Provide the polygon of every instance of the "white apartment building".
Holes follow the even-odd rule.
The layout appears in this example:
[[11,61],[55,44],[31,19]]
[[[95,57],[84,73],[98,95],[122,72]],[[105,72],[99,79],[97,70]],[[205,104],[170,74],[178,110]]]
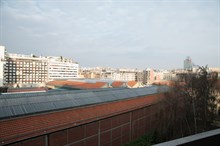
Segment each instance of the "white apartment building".
[[61,57],[47,57],[48,59],[48,80],[50,81],[58,79],[69,79],[78,78],[78,70],[79,66],[78,63],[73,62],[73,60]]
[[113,73],[111,78],[112,80],[125,81],[135,81],[136,77],[135,73]]
[[48,80],[48,74],[47,76],[48,69],[47,60],[46,58],[36,57],[32,55],[11,54],[10,54],[9,53],[5,55],[4,74],[4,85],[12,85],[12,86],[16,84],[19,86],[20,86],[23,84],[34,84],[43,83]]
[[139,73],[140,71],[140,74],[138,74],[138,81],[140,81],[141,83],[142,75],[141,70],[133,69],[122,68],[118,69],[107,67],[96,67],[94,68],[82,68],[80,69],[80,73],[82,76],[83,74],[85,78],[96,78],[112,80],[119,81],[137,81],[137,72]]
[[31,55],[13,54],[9,53],[5,53],[5,47],[1,46],[0,47],[0,59],[1,57],[0,66],[0,86],[4,85],[11,86],[21,86],[24,84],[38,84],[47,82],[52,80],[61,79],[70,79],[77,78],[78,76],[78,63],[74,62],[73,60],[61,57],[46,57]]
[[118,71],[111,74],[111,78],[112,80],[127,81],[135,81],[136,79],[136,71],[135,70],[123,69],[119,69]]
[[4,67],[5,53],[5,47],[4,46],[0,46],[0,86],[3,86],[4,73],[3,69],[4,71]]

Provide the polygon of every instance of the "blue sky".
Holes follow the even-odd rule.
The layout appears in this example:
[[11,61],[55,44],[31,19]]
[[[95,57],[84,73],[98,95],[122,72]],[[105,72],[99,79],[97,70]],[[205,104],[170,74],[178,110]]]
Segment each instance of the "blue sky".
[[0,22],[0,44],[6,46],[8,52],[13,53],[62,56],[72,58],[84,67],[100,66],[121,67],[138,68],[143,69],[149,67],[157,69],[162,69],[183,68],[183,60],[190,55],[194,63],[200,65],[208,65],[211,67],[219,67],[219,0],[198,0],[194,1],[188,0],[53,0],[0,0]]

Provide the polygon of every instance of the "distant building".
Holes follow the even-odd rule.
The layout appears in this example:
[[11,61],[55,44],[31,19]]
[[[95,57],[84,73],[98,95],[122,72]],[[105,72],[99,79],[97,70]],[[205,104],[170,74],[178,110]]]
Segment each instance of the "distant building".
[[213,67],[209,68],[209,71],[212,72],[216,72],[218,74],[218,78],[220,78],[220,68],[215,68],[217,67],[214,68]]
[[176,73],[171,72],[167,72],[163,74],[163,80],[171,81],[172,80],[176,80],[177,79],[176,74]]
[[136,79],[136,74],[137,70],[133,69],[127,69],[119,68],[121,69],[107,68],[96,67],[94,68],[81,68],[80,71],[80,76],[81,74],[84,78],[95,79],[106,79],[118,81],[135,81]]
[[132,70],[126,69],[120,69],[116,72],[112,73],[112,77],[111,78],[112,80],[121,81],[135,81],[135,76],[136,72]]
[[191,71],[192,71],[193,65],[191,58],[188,56],[184,61],[184,70]]
[[79,78],[94,79],[98,79],[102,78],[102,68],[98,67],[92,68],[83,67],[79,69]]
[[4,73],[3,68],[4,70],[4,66],[5,54],[5,47],[4,46],[0,46],[0,87],[3,86]]
[[17,54],[5,53],[5,47],[1,46],[0,47],[0,59],[1,57],[0,66],[0,86],[4,85],[18,87],[22,86],[25,84],[41,84],[50,81],[58,79],[70,79],[77,78],[78,76],[78,63],[74,62],[73,61],[73,60],[61,57],[44,57],[40,56],[30,55]]
[[154,73],[153,69],[147,68],[147,69],[143,71],[143,83],[146,84],[152,84],[154,81]]
[[70,79],[77,78],[78,76],[78,70],[79,66],[78,63],[73,62],[73,60],[71,59],[63,58],[62,56],[60,57],[47,57],[48,63],[48,80],[50,81],[60,79]]
[[29,55],[11,54],[8,53],[5,58],[4,71],[4,84],[7,85],[16,86],[15,84],[17,84],[17,86],[20,86],[23,84],[34,84],[43,83],[48,80],[48,73],[47,75],[48,70],[48,66],[47,59],[45,58],[36,57],[32,55],[28,56]]
[[140,82],[144,83],[143,82],[143,70],[139,70],[141,71],[137,71],[135,75],[135,81]]
[[154,70],[154,79],[155,81],[154,82],[160,81],[164,79],[164,71],[162,70]]

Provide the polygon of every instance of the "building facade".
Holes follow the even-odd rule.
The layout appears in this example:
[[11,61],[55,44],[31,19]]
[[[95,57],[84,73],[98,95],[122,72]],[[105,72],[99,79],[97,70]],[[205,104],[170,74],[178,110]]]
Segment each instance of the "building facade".
[[9,86],[19,87],[25,84],[41,84],[50,81],[58,79],[69,79],[78,78],[78,71],[79,65],[71,59],[63,58],[62,56],[60,57],[50,57],[44,56],[46,57],[32,55],[14,54],[8,53],[5,51],[5,47],[1,46],[0,47],[0,59],[1,57],[0,66],[1,71],[0,76],[0,86],[4,85]]
[[176,80],[177,78],[176,73],[171,72],[167,72],[163,74],[163,80],[171,81],[172,80]]
[[137,71],[135,75],[135,81],[143,83],[143,71],[141,70],[139,71]]
[[135,73],[136,72],[119,72],[117,73],[113,73],[111,78],[112,80],[123,81],[135,81],[136,78]]
[[154,71],[152,69],[148,68],[147,69],[143,71],[143,83],[146,84],[152,84],[154,81]]
[[47,76],[48,68],[48,64],[46,58],[39,58],[39,57],[16,54],[7,54],[6,59],[5,57],[4,72],[4,84],[7,85],[18,86],[22,86],[22,84],[34,84],[43,83],[48,80],[48,74]]
[[50,81],[58,79],[70,79],[77,78],[78,76],[78,70],[79,66],[78,63],[73,62],[73,60],[65,58],[61,57],[47,57],[48,59],[48,80]]
[[4,66],[5,54],[5,47],[4,46],[0,46],[0,87],[3,86],[4,73],[3,68],[4,70]]

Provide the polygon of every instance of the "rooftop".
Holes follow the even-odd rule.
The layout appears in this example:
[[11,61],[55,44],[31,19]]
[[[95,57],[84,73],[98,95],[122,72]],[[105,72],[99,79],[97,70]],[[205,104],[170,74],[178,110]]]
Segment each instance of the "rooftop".
[[57,81],[52,81],[47,83],[47,85],[51,86],[60,87],[66,87],[78,89],[93,89],[104,88],[102,87],[106,86],[107,83],[103,82],[99,82],[91,83],[80,81],[75,81],[59,80],[55,80]]
[[139,83],[135,81],[128,81],[127,84],[129,87],[133,87],[137,84]]
[[125,87],[125,82],[119,81],[115,81],[110,85],[114,88],[121,87]]
[[[0,119],[0,142],[3,144],[7,144],[36,136],[42,135],[64,129],[87,123],[97,120],[105,118],[124,113],[129,111],[158,103],[163,97],[163,92],[167,91],[169,87],[163,86],[154,86],[146,88],[125,89],[127,88],[113,89],[82,90],[68,91],[58,91],[42,93],[29,93],[14,95],[16,94],[8,95],[0,95],[0,114],[2,119]],[[21,116],[23,117],[16,117]]]
[[129,89],[125,88],[118,88],[114,89],[110,88],[93,90],[77,90],[69,91],[45,92],[32,93],[12,94],[0,95],[0,119],[5,119],[14,117],[27,115],[44,112],[64,109],[71,108],[80,107],[90,105],[116,101],[121,100],[137,97],[149,95],[158,93],[158,91],[163,92],[167,91],[169,87],[163,86],[151,86],[153,87]]

